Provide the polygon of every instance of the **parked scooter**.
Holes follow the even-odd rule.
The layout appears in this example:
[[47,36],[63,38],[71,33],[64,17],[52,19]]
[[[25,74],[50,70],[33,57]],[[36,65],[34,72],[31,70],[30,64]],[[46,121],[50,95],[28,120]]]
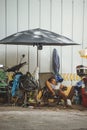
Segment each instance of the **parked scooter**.
[[4,103],[8,102],[9,96],[9,91],[8,82],[8,78],[6,73],[5,68],[1,63],[0,66],[0,103]]
[[12,100],[14,104],[17,104],[19,100],[21,100],[21,104],[27,104],[28,102],[28,97],[29,99],[31,95],[29,94],[31,93],[35,93],[36,89],[38,89],[38,85],[34,78],[33,77],[30,72],[26,72],[26,74],[24,74],[20,71],[20,67],[21,69],[26,63],[27,62],[22,62],[22,59],[26,56],[24,55],[23,54],[19,64],[7,69],[6,71],[9,72],[13,72],[13,78],[10,82],[9,80],[9,84],[11,87],[11,94]]
[[[8,80],[9,94],[9,100],[10,104],[11,102],[14,96],[15,98],[16,96],[16,91],[19,91],[19,88],[16,87],[18,87],[17,84],[18,81],[15,82],[15,80],[18,80],[16,79],[20,74],[20,76],[24,74],[19,70],[26,64],[26,62],[22,62],[22,61],[25,56],[24,53],[22,56],[19,64],[6,69],[5,70],[5,71],[8,75]],[[9,74],[12,73],[10,79],[9,78]],[[16,83],[16,84],[15,85],[15,83]],[[14,95],[13,96],[13,94],[14,94]]]
[[30,72],[25,73],[27,74],[21,76],[20,79],[20,83],[19,81],[20,84],[19,85],[21,90],[23,90],[24,94],[24,98],[23,107],[27,106],[31,104],[36,104],[37,102],[36,101],[36,97],[38,90],[39,87],[37,82],[33,76],[32,76]]

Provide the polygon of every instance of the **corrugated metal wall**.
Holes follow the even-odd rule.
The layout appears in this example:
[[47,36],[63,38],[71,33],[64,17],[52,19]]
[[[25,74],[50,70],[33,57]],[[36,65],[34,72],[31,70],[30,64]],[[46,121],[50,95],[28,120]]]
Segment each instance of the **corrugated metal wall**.
[[[76,42],[82,44],[79,46],[72,46],[60,47],[56,47],[60,56],[61,62],[60,60],[61,64],[60,72],[65,73],[73,73],[77,72],[75,67],[80,64],[82,64],[87,65],[87,60],[85,59],[81,59],[78,52],[81,48],[85,48],[87,44],[87,0],[0,0],[0,39],[17,32],[19,31],[36,28],[40,27],[41,28],[53,31],[60,34],[64,35],[72,39]],[[29,69],[30,72],[33,72],[37,64],[37,49],[36,47],[28,46],[16,46],[0,45],[0,64],[5,64],[3,65],[9,66],[8,67],[18,63],[20,59],[21,54],[25,54],[26,58],[25,59],[28,63],[23,70],[26,72]],[[52,56],[53,50],[55,47],[51,46],[53,47],[43,47],[43,50],[39,51],[39,60],[40,72],[48,72],[52,71]]]

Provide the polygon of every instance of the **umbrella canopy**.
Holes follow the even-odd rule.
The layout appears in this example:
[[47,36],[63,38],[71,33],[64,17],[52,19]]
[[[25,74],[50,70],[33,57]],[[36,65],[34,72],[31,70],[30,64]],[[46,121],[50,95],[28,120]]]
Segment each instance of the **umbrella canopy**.
[[79,45],[70,39],[66,37],[55,33],[47,30],[39,29],[41,28],[35,28],[37,29],[33,29],[24,31],[18,32],[5,38],[1,40],[0,39],[0,44],[6,44],[13,45],[11,44],[16,45],[31,45],[35,46],[35,45],[39,47],[38,49],[42,49],[42,46],[45,45],[52,46],[50,45],[54,46],[54,45],[58,46],[73,45]]
[[46,30],[38,28],[35,29],[27,30],[19,32],[18,32],[7,37],[1,40],[0,39],[0,44],[2,44],[7,45],[5,44],[12,45],[30,45],[37,46],[37,67],[38,65],[38,50],[41,50],[43,48],[43,44],[45,46],[52,46],[50,45],[55,46],[60,46],[75,45],[80,45],[76,43],[70,39],[66,37],[56,33]]

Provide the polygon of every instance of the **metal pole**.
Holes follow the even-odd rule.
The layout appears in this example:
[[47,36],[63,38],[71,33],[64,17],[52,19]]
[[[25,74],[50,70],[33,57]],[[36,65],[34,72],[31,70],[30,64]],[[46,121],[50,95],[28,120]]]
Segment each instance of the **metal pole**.
[[38,49],[38,44],[37,46],[37,68],[39,66],[38,59],[38,54],[39,56]]

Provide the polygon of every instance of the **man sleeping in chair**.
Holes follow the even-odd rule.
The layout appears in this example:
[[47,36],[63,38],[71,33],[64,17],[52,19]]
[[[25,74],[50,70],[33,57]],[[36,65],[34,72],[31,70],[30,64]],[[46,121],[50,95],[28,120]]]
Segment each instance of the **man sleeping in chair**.
[[[63,85],[59,82],[56,81],[55,76],[50,77],[46,82],[46,85],[52,94],[54,96],[58,95],[59,96],[63,99],[66,107],[69,106],[68,101],[70,102],[71,99],[74,93],[74,89],[70,88],[72,89],[72,92],[71,90],[67,96],[64,91],[65,90],[67,90],[67,87]],[[71,105],[71,104],[70,103],[70,105]]]

